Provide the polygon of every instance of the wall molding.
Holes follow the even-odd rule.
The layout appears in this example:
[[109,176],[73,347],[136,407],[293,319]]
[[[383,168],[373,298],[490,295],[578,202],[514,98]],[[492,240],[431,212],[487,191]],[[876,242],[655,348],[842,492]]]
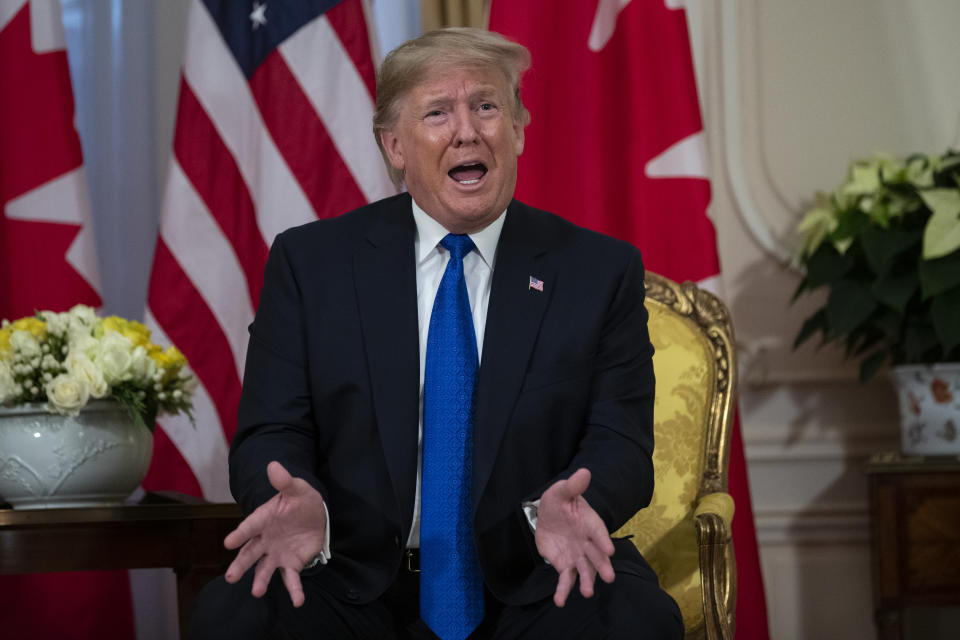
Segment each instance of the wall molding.
[[897,437],[884,435],[871,438],[844,440],[836,439],[785,445],[782,437],[775,441],[752,437],[744,437],[746,459],[750,466],[789,463],[845,462],[848,466],[864,466],[869,458],[875,453],[899,449],[901,443]]
[[[837,507],[803,511],[758,510],[754,513],[758,543],[762,546],[839,545],[870,545],[870,520],[868,508]],[[736,526],[735,518],[732,526]]]

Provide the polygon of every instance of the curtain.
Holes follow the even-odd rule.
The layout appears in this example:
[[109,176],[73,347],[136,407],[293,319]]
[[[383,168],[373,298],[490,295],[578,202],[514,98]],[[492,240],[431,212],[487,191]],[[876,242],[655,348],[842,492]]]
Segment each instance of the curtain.
[[489,14],[489,0],[420,0],[422,25],[424,31],[450,26],[464,26],[486,28]]

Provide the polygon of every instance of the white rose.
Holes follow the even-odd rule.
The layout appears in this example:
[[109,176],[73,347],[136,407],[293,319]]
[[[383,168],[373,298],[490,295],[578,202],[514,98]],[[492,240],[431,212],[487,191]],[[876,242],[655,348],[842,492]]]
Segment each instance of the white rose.
[[12,331],[10,338],[10,343],[11,347],[15,352],[19,352],[26,359],[31,359],[41,355],[41,348],[39,343],[30,333],[20,330]]
[[68,342],[69,353],[78,353],[83,355],[92,360],[97,360],[101,349],[101,343],[88,333],[84,335],[71,336],[73,339]]
[[71,324],[78,323],[90,327],[94,325],[96,318],[94,310],[88,306],[79,304],[71,308],[67,314],[71,320]]
[[83,343],[89,341],[93,341],[94,344],[99,345],[99,344],[91,335],[91,329],[90,327],[78,322],[71,322],[68,326],[66,333],[66,341],[68,345],[72,346],[79,343]]
[[107,396],[110,390],[102,372],[91,359],[81,352],[71,352],[65,362],[68,373],[75,378],[86,382],[91,396],[98,399]]
[[14,380],[12,372],[6,362],[0,360],[0,405],[17,395],[16,388],[16,384]]
[[67,415],[76,415],[89,399],[89,388],[86,382],[69,374],[61,374],[45,385],[48,402],[48,406],[59,413]]
[[132,378],[133,374],[131,370],[133,359],[132,355],[134,348],[132,342],[117,332],[108,331],[100,342],[100,347],[97,360],[108,384],[114,385]]
[[131,369],[133,379],[140,383],[147,384],[152,380],[157,369],[156,364],[152,358],[150,358],[146,351],[142,346],[138,346],[133,350]]

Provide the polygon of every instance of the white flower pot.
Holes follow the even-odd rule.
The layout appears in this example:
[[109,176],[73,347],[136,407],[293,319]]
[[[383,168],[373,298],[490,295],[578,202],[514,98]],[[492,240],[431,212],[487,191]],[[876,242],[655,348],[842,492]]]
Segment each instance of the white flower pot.
[[147,428],[134,424],[124,408],[112,401],[93,401],[74,417],[48,413],[41,404],[12,407],[0,407],[0,498],[18,509],[64,507],[98,506],[121,503],[139,486],[149,467],[153,445],[153,435]]
[[901,418],[902,448],[904,453],[918,455],[960,455],[960,363],[944,363],[932,365],[902,365],[893,368],[892,374],[897,390]]

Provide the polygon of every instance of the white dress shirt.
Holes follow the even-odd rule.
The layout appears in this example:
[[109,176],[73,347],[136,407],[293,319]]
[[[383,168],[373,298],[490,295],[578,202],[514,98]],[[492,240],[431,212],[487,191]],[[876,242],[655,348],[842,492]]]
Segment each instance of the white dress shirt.
[[[428,333],[434,300],[449,259],[449,253],[439,243],[449,232],[438,222],[425,212],[413,200],[413,214],[416,225],[415,243],[414,247],[416,264],[418,318],[419,326],[419,424],[416,490],[412,527],[407,542],[407,547],[419,547],[423,428],[423,396],[425,364]],[[469,235],[476,248],[463,258],[465,280],[472,313],[478,351],[478,357],[482,357],[483,340],[497,246],[505,218],[505,210],[498,218],[481,231]]]
[[[427,341],[434,300],[449,259],[449,252],[438,243],[450,232],[413,202],[413,214],[416,226],[414,251],[416,264],[417,298],[419,331],[419,408],[418,453],[415,502],[411,529],[406,545],[409,549],[419,547],[423,430],[423,391]],[[478,358],[482,358],[484,334],[497,246],[505,219],[506,210],[483,230],[469,235],[476,248],[463,258],[465,278],[478,348]],[[327,562],[330,557],[330,535],[329,512],[327,512],[325,547],[309,566]],[[539,501],[522,504],[532,530],[536,525],[536,509]]]

